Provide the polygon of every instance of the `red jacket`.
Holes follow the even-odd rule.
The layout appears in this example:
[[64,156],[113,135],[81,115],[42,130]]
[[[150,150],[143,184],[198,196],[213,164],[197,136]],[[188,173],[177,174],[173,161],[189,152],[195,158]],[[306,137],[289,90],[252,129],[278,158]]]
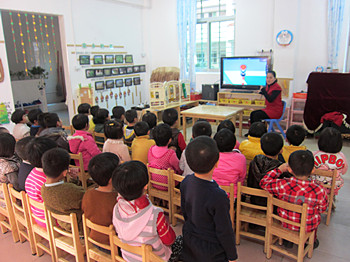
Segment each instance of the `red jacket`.
[[269,102],[266,98],[265,101],[266,106],[263,110],[270,118],[271,119],[278,119],[282,116],[283,110],[283,106],[281,97],[282,93],[282,90],[280,86],[276,81],[275,83],[265,88],[268,95],[271,95],[272,92],[276,90],[281,91],[279,95],[271,102]]

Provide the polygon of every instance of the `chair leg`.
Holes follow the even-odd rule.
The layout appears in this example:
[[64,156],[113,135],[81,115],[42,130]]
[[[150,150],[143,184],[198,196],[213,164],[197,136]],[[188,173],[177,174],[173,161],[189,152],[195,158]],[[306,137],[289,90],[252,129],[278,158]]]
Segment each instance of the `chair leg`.
[[304,258],[303,260],[304,256],[304,244],[306,244],[301,241],[299,241],[298,247],[298,251],[297,262],[303,262]]
[[309,242],[310,248],[308,252],[308,258],[312,258],[314,246],[315,234],[315,232],[313,232],[309,238]]
[[269,231],[267,237],[267,239],[266,256],[267,259],[270,259],[272,255],[272,247],[271,249],[272,241],[272,235]]
[[286,138],[286,136],[284,132],[284,131],[280,125],[278,121],[276,121],[276,125],[280,131],[284,138]]
[[240,237],[241,223],[238,219],[236,222],[236,245],[239,245],[240,243]]

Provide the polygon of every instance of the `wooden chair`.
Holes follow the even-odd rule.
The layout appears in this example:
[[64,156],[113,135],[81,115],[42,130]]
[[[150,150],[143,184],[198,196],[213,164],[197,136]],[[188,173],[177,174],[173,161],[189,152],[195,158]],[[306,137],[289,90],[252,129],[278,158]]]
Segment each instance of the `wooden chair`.
[[[236,221],[236,243],[240,245],[240,235],[245,236],[263,241],[264,241],[264,253],[267,249],[266,243],[267,239],[267,232],[266,228],[267,224],[267,207],[254,204],[247,202],[242,202],[242,194],[245,194],[247,198],[250,196],[255,196],[262,197],[268,199],[269,195],[267,191],[259,189],[251,188],[244,186],[239,182],[237,186],[237,198]],[[265,234],[264,236],[247,231],[247,226],[245,231],[242,230],[242,222],[250,223],[253,224],[258,225],[265,228]]]
[[177,222],[177,219],[182,219],[180,220],[184,221],[184,218],[182,214],[181,216],[181,196],[180,189],[176,188],[176,182],[181,183],[185,177],[172,173],[171,178],[170,176],[170,181],[171,201],[171,211],[172,209],[171,215],[171,219],[170,217],[173,226],[176,226]]
[[83,223],[84,235],[86,252],[87,260],[88,262],[92,261],[111,262],[112,260],[111,255],[108,254],[102,251],[95,246],[97,246],[103,248],[107,250],[111,250],[111,246],[96,241],[90,237],[90,233],[92,229],[93,230],[100,233],[100,234],[104,234],[109,237],[110,232],[115,230],[114,229],[113,224],[108,227],[96,224],[90,221],[89,219],[85,218],[85,216],[83,213],[82,220],[83,218]]
[[[62,250],[74,256],[77,262],[84,262],[84,258],[85,250],[84,241],[80,240],[77,219],[76,213],[72,213],[69,215],[59,215],[51,212],[48,209],[47,214],[48,214],[49,230],[52,237],[53,243],[53,248],[55,259],[55,261],[66,261],[62,254]],[[57,225],[57,222],[61,222],[66,223],[71,225],[72,232],[67,231]]]
[[[47,212],[46,208],[44,204],[32,199],[26,195],[26,199],[27,209],[29,213],[29,219],[33,234],[33,239],[36,250],[36,254],[41,257],[45,252],[49,254],[52,258],[52,262],[56,261],[55,258],[53,250],[53,243],[51,235],[48,229],[48,227],[46,228],[41,227],[43,226],[38,225],[36,221],[40,221],[41,223],[48,224],[47,221],[48,221]],[[40,218],[33,213],[31,207],[36,207],[34,208],[44,210],[45,218],[45,220],[41,218]],[[48,242],[42,241],[45,239]],[[50,244],[47,247],[46,243]]]
[[14,242],[18,242],[19,240],[18,230],[16,224],[11,202],[8,188],[6,183],[1,183],[0,188],[0,227],[3,234],[7,233],[9,229],[11,232],[12,230],[12,235]]
[[[106,141],[106,137],[105,137],[104,133],[93,132],[93,136],[96,143],[99,148],[103,148],[104,142]],[[98,139],[95,138],[103,138],[103,142],[102,142]]]
[[77,154],[73,154],[71,153],[69,154],[71,159],[78,162],[78,165],[70,165],[70,167],[75,168],[79,168],[78,177],[82,184],[82,186],[86,191],[88,187],[87,184],[87,182],[90,177],[88,173],[89,172],[85,172],[84,167],[83,159],[82,157],[82,153],[80,152]]
[[128,244],[122,242],[116,235],[114,230],[113,229],[110,233],[110,238],[111,252],[112,262],[127,262],[123,258],[119,253],[118,251],[118,247],[123,250],[132,254],[140,256],[143,262],[162,262],[165,260],[163,260],[158,256],[152,252],[152,247],[149,245],[142,244],[141,246],[132,246]]
[[[308,255],[308,259],[312,257],[315,237],[315,231],[310,232],[306,232],[307,204],[300,205],[289,203],[285,201],[277,199],[270,195],[268,203],[267,226],[267,253],[266,257],[271,259],[272,251],[273,249],[285,255],[293,258],[297,260],[297,262],[302,262],[306,254]],[[283,209],[301,214],[301,219],[299,223],[285,219],[273,213],[273,210],[275,206]],[[273,235],[280,239],[284,239],[298,245],[298,250],[297,255],[291,252],[284,249],[280,245],[275,245],[273,239]],[[300,228],[300,231],[293,231],[289,229],[285,228],[280,224],[284,222]],[[306,247],[303,246],[307,243]]]
[[250,164],[252,160],[246,160],[246,164],[247,166],[246,170],[246,174],[244,182],[244,186],[245,186],[249,185],[247,183],[249,171]]
[[67,134],[68,135],[73,135],[75,130],[72,125],[66,126],[62,125],[62,127],[65,131]]
[[[171,177],[174,172],[173,170],[169,168],[168,170],[162,170],[154,168],[152,168],[147,165],[148,173],[149,177],[148,190],[149,197],[152,203],[157,206],[161,208],[166,212],[169,213],[169,217],[171,218],[171,196],[170,183]],[[167,184],[155,181],[152,177],[151,174],[156,174],[162,176],[163,176],[167,179],[168,183]],[[156,204],[154,199],[155,197],[159,199],[164,200],[168,202],[168,207],[161,206]],[[166,187],[167,189],[166,191],[155,188],[158,186]]]
[[336,182],[337,170],[329,170],[315,169],[313,175],[321,176],[325,178],[330,178],[332,179],[330,184],[326,182],[320,184],[325,188],[325,189],[330,191],[330,193],[328,193],[328,202],[329,200],[328,208],[324,213],[328,214],[327,215],[326,224],[328,227],[330,220],[331,214],[333,206],[335,206],[334,199],[334,195],[336,184]]
[[23,191],[19,192],[14,189],[12,184],[8,184],[9,192],[12,204],[12,208],[14,215],[15,221],[20,242],[22,243],[27,240],[29,242],[32,254],[34,255],[36,254],[36,250],[33,237],[33,233],[29,217],[29,213],[28,209],[26,193]]
[[234,195],[234,184],[232,183],[231,182],[230,186],[226,186],[220,185],[220,188],[224,190],[229,196],[230,206],[230,213],[232,225],[233,230],[234,228],[234,219],[235,215],[234,204],[235,200]]

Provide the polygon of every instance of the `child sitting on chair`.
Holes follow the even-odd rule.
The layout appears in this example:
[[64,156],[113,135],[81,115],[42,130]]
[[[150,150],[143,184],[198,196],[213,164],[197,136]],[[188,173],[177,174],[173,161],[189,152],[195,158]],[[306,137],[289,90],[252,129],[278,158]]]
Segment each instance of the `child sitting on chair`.
[[134,140],[135,136],[134,127],[138,120],[137,117],[137,111],[133,109],[129,110],[127,110],[125,114],[125,118],[128,123],[125,127],[124,125],[124,143],[128,146],[129,152],[130,153],[131,153],[131,149],[132,141]]
[[149,126],[146,121],[137,122],[134,128],[135,134],[136,136],[132,143],[131,150],[132,148],[132,160],[142,161],[146,166],[148,162],[148,152],[151,146],[155,145],[155,141],[149,137]]
[[153,138],[153,134],[152,136],[153,129],[157,124],[157,117],[154,113],[150,112],[148,112],[142,116],[142,121],[144,121],[148,123],[150,131],[150,134],[149,135],[152,140]]
[[284,146],[283,149],[282,155],[286,163],[288,163],[288,160],[291,153],[298,150],[306,150],[306,146],[301,145],[305,139],[306,133],[306,131],[302,126],[298,125],[292,125],[287,129],[286,134],[286,142],[290,143],[289,144]]
[[[146,166],[141,161],[129,161],[119,166],[113,173],[112,182],[114,187],[119,194],[113,212],[113,224],[116,230],[118,236],[122,241],[135,246],[139,246],[142,244],[147,244],[151,245],[154,253],[166,261],[175,261],[182,248],[181,236],[176,239],[176,236],[166,219],[162,209],[154,206],[149,200],[145,193],[149,180]],[[126,261],[141,261],[141,257],[123,250],[122,255]]]
[[[340,133],[337,129],[330,127],[326,127],[321,133],[318,142],[318,146],[319,150],[313,153],[315,160],[315,167],[318,168],[328,170],[332,170],[336,169],[337,171],[336,183],[335,187],[334,194],[337,195],[340,188],[344,185],[344,181],[342,177],[347,171],[348,165],[345,155],[341,151],[343,145],[343,141]],[[331,183],[331,178],[327,178],[319,176],[313,176],[317,183]],[[325,190],[330,194],[330,189]]]
[[125,110],[123,106],[115,106],[114,108],[113,106],[112,113],[112,119],[118,121],[119,121],[124,124],[125,114]]
[[[281,165],[280,167],[270,171],[261,179],[260,184],[261,188],[262,188],[275,196],[279,199],[295,204],[302,205],[304,202],[308,204],[306,223],[306,232],[310,232],[316,230],[321,220],[321,213],[327,210],[328,202],[328,197],[326,192],[322,186],[309,179],[314,169],[314,158],[311,152],[307,150],[299,150],[294,152],[290,155],[288,165],[286,164]],[[277,211],[280,216],[291,221],[300,222],[301,216],[299,213],[287,212],[280,207]],[[287,223],[282,223],[282,226],[298,232],[300,228]],[[292,176],[289,178],[281,178],[282,173],[289,172]],[[315,238],[314,249],[319,245],[316,234],[315,233]]]
[[41,109],[33,109],[28,112],[28,118],[31,123],[30,132],[30,136],[36,136],[40,128],[40,126],[38,120],[38,116],[42,113]]
[[15,151],[18,156],[22,159],[22,161],[19,167],[18,174],[18,190],[21,191],[25,191],[25,182],[29,174],[32,170],[34,167],[29,163],[27,154],[26,147],[35,137],[33,136],[30,136],[23,138],[16,143],[15,147]]
[[221,189],[215,181],[212,176],[214,170],[217,166],[219,158],[219,151],[214,140],[206,136],[199,136],[189,143],[186,149],[186,158],[190,168],[194,171],[194,175],[187,175],[180,185],[181,195],[181,207],[185,221],[183,228],[183,242],[184,240],[183,261],[233,261],[237,259],[237,253],[235,243],[235,237],[232,225],[229,211],[230,207],[229,200],[225,191]]
[[212,176],[215,181],[220,185],[225,186],[229,186],[232,182],[234,185],[234,196],[236,199],[237,193],[237,183],[239,182],[243,183],[245,179],[246,175],[246,160],[243,154],[241,154],[238,149],[234,149],[236,142],[236,138],[234,134],[228,128],[222,128],[219,132],[215,134],[214,139],[216,142],[220,153],[218,165],[214,171]]
[[[160,124],[155,127],[153,132],[154,138],[156,144],[149,149],[148,153],[148,157],[149,167],[158,169],[167,170],[168,168],[173,169],[176,174],[183,174],[179,167],[179,161],[174,150],[168,148],[172,138],[172,132],[170,127],[166,124]],[[168,184],[167,178],[157,174],[151,174],[153,179],[162,183]],[[166,187],[157,185],[153,185],[155,188],[166,191],[167,189]]]
[[91,117],[92,115],[91,120],[89,117],[89,130],[87,130],[91,133],[93,133],[95,130],[95,124],[93,120],[97,115],[98,109],[99,111],[99,106],[97,105],[91,107],[89,113],[90,111]]
[[27,124],[29,121],[27,116],[24,110],[20,109],[17,109],[12,113],[11,117],[11,121],[16,124],[15,125],[12,133],[15,139],[18,140],[30,135],[30,129],[27,125]]
[[254,159],[255,156],[260,154],[264,154],[263,150],[261,148],[260,140],[261,138],[267,131],[265,124],[261,122],[255,122],[250,126],[248,134],[248,140],[246,140],[242,141],[239,147],[240,152],[246,157],[246,159],[250,161]]
[[[235,136],[235,129],[236,131],[234,124],[233,125],[232,121],[228,120],[224,120],[218,125],[217,130],[218,133],[221,129],[226,128],[230,130],[231,130],[231,131]],[[240,146],[240,144],[238,140],[237,139],[234,146],[235,147],[233,148],[238,150]]]
[[[104,133],[104,126],[107,121],[111,119],[110,118],[109,112],[107,109],[101,108],[97,111],[96,116],[93,117],[93,121],[95,125],[95,127],[94,132],[99,133]],[[97,136],[96,141],[103,143],[104,142],[104,138],[100,137],[98,137]]]

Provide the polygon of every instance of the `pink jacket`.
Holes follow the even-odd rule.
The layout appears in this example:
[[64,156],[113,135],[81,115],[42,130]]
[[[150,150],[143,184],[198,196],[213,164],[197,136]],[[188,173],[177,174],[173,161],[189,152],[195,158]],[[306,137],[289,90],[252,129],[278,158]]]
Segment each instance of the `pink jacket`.
[[234,185],[234,195],[236,199],[237,193],[237,183],[239,182],[243,183],[245,179],[246,175],[246,160],[243,154],[241,154],[238,150],[234,150],[231,152],[220,152],[218,167],[214,170],[212,178],[220,185],[227,186],[233,183]]
[[[84,170],[87,171],[88,169],[89,161],[96,155],[100,154],[101,152],[96,143],[93,137],[89,132],[81,130],[76,130],[76,131],[73,136],[69,136],[68,138],[69,142],[70,150],[73,154],[77,154],[81,152],[82,154],[84,165]],[[75,165],[78,165],[77,161]]]

